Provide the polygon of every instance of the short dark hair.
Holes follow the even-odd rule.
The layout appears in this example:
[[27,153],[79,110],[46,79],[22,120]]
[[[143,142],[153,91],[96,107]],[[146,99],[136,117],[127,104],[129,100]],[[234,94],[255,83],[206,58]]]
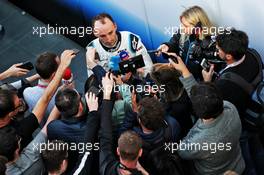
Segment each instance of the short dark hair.
[[68,88],[63,88],[59,90],[55,97],[55,104],[59,111],[61,112],[62,116],[66,118],[71,117],[77,114],[79,109],[80,96],[79,95],[75,90]]
[[139,103],[139,111],[138,116],[140,120],[142,125],[148,129],[155,131],[155,130],[160,129],[163,125],[164,124],[165,110],[161,102],[160,102],[154,97],[144,97]]
[[0,115],[0,119],[5,117],[8,113],[12,112],[15,108],[14,97],[16,94],[15,92],[10,90],[6,90],[0,89],[0,112],[1,110]]
[[223,111],[223,99],[222,95],[217,87],[213,83],[209,82],[203,82],[193,86],[191,90],[191,99],[193,110],[196,116],[203,119],[215,118],[219,116]]
[[132,161],[136,160],[137,157],[139,152],[142,147],[142,139],[133,131],[124,131],[126,132],[122,133],[118,140],[118,147],[120,152],[120,156],[123,160],[127,160]]
[[56,147],[54,146],[55,149],[45,149],[41,154],[44,164],[48,172],[55,172],[60,170],[61,165],[64,159],[65,160],[66,160],[68,156],[68,151],[66,148],[68,147],[60,146],[58,145],[65,145],[66,143],[62,141],[58,140],[52,140],[54,141],[50,141],[49,144],[53,144],[57,146]]
[[99,14],[94,17],[93,16],[92,23],[92,28],[94,28],[94,25],[96,21],[100,21],[103,25],[105,23],[104,19],[107,18],[111,21],[113,22],[111,23],[115,23],[115,22],[110,14],[106,13],[101,13]]
[[57,71],[58,65],[57,60],[56,62],[57,55],[53,53],[47,52],[45,52],[38,56],[38,57],[35,64],[36,71],[40,76],[41,78],[45,79],[49,79],[52,75],[53,73]]
[[245,32],[234,29],[232,29],[230,34],[230,31],[226,31],[223,33],[218,35],[216,38],[217,45],[227,54],[229,54],[233,56],[233,57],[236,61],[239,60],[245,55],[248,48],[248,46],[249,42],[247,34]]
[[181,75],[179,71],[172,67],[166,64],[156,63],[153,67],[150,75],[153,80],[154,80],[156,84],[160,86],[164,85],[164,87],[165,91],[163,92],[165,96],[165,100],[169,102],[175,101],[181,96],[184,89],[182,84],[179,78]]
[[15,151],[19,148],[19,137],[16,132],[16,130],[12,127],[7,126],[5,127],[0,129],[0,154],[8,159],[8,162],[13,161],[15,157],[14,156]]

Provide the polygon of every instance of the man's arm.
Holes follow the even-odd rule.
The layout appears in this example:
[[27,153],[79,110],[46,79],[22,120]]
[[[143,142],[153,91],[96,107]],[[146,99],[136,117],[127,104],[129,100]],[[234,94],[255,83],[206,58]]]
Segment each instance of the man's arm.
[[49,84],[44,93],[37,103],[32,112],[36,117],[39,123],[40,123],[44,115],[49,102],[55,93],[62,79],[62,77],[66,68],[70,65],[72,58],[73,58],[77,55],[75,55],[73,50],[66,50],[62,53],[61,58],[61,62],[52,81]]
[[[94,145],[95,143],[95,138],[97,137],[97,133],[99,124],[99,117],[97,113],[98,109],[98,99],[95,95],[95,94],[90,93],[85,95],[87,103],[87,107],[89,108],[89,112],[88,117],[86,123],[86,127],[87,129],[84,135],[84,143],[90,143]],[[93,159],[93,154],[92,154],[94,150],[88,150],[81,154],[79,154],[77,166],[74,168],[73,173],[75,175],[83,174],[84,175],[90,174],[91,172],[92,167],[91,167]]]
[[197,84],[197,83],[193,76],[188,69],[180,57],[173,53],[168,53],[168,55],[171,55],[177,58],[178,63],[176,63],[171,59],[169,59],[169,61],[171,65],[172,66],[182,74],[182,78],[180,78],[181,82],[183,83],[184,87],[186,90],[188,94],[188,96],[190,96],[190,92],[192,87],[193,87],[193,85]]
[[[33,164],[37,162],[40,158],[41,149],[41,145],[46,143],[47,141],[47,133],[46,128],[49,123],[54,120],[58,118],[60,114],[57,108],[55,107],[54,107],[48,118],[48,119],[44,127],[43,128],[37,135],[23,150],[20,155],[20,156],[15,162],[16,165],[21,168],[20,170],[24,172],[31,168]],[[42,169],[39,169],[39,171],[42,171]],[[38,173],[40,172],[36,172],[34,173]]]
[[169,41],[170,42],[166,42],[163,44],[166,44],[169,48],[168,52],[171,52],[178,53],[179,47],[179,45],[180,33],[176,33],[178,34],[174,34]]
[[25,78],[27,82],[23,81],[25,80],[20,80],[10,83],[11,85],[17,89],[21,89],[19,88],[23,87],[23,84],[25,87],[25,83],[26,84],[29,84],[29,85],[26,87],[30,87],[29,86],[31,84],[28,83],[32,83],[33,82],[41,78],[40,77],[38,74],[35,74],[29,77]]
[[103,175],[110,174],[110,169],[114,167],[117,162],[114,155],[112,147],[113,146],[112,139],[112,122],[111,117],[113,106],[113,101],[110,100],[112,90],[113,86],[113,79],[112,74],[109,79],[109,74],[108,72],[104,78],[103,77],[102,83],[104,90],[104,96],[102,104],[101,113],[101,122],[100,126],[101,130],[99,135],[100,145],[100,156],[99,160],[100,168],[100,174]]
[[22,65],[24,63],[19,63],[17,64],[12,65],[9,69],[8,69],[2,73],[0,73],[0,80],[3,80],[10,77],[19,77],[25,75],[29,72],[29,70],[20,68],[18,66]]

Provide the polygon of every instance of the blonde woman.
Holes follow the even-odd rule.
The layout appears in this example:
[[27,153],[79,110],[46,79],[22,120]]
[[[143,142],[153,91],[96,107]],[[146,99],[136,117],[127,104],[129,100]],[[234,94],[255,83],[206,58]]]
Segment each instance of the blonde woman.
[[202,69],[198,60],[202,58],[198,58],[195,60],[190,61],[189,59],[192,59],[192,53],[191,47],[193,42],[200,42],[206,40],[208,44],[211,43],[211,37],[213,30],[211,30],[213,26],[206,13],[201,7],[197,6],[193,6],[183,11],[180,17],[180,21],[181,23],[180,28],[176,34],[174,34],[170,41],[162,44],[158,47],[158,56],[162,53],[173,52],[177,54],[182,57],[186,64],[189,69],[197,79],[201,79],[201,71]]

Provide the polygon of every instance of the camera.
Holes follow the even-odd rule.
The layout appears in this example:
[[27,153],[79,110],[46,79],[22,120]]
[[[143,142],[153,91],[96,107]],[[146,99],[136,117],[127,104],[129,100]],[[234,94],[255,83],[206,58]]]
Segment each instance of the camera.
[[217,53],[216,42],[212,40],[206,39],[197,41],[195,41],[191,44],[189,54],[189,59],[194,61],[198,61],[200,64],[203,58],[204,60],[204,58],[213,62],[215,59],[215,63],[216,62],[222,61],[219,58]]
[[123,61],[119,62],[119,67],[121,74],[124,74],[129,72],[136,73],[136,70],[139,68],[141,68],[145,66],[144,59],[143,61],[143,57],[142,55],[138,55],[138,56],[133,57]]

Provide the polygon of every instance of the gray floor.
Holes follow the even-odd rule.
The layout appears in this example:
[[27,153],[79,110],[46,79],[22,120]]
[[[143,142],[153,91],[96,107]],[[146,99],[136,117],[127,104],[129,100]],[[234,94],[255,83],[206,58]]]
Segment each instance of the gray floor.
[[[0,39],[0,72],[2,72],[13,64],[26,61],[31,61],[33,64],[38,54],[47,51],[53,52],[59,54],[66,49],[76,48],[81,51],[78,55],[73,61],[71,67],[74,76],[77,89],[82,92],[84,83],[87,77],[85,62],[85,49],[81,47],[77,44],[72,41],[61,35],[47,35],[40,37],[37,35],[33,35],[33,27],[44,26],[44,24],[28,14],[24,13],[23,11],[12,4],[5,0],[0,0],[0,24],[4,25],[5,31],[5,35],[1,41]],[[12,78],[7,81],[13,81],[16,80]],[[34,74],[33,70],[30,74]]]

